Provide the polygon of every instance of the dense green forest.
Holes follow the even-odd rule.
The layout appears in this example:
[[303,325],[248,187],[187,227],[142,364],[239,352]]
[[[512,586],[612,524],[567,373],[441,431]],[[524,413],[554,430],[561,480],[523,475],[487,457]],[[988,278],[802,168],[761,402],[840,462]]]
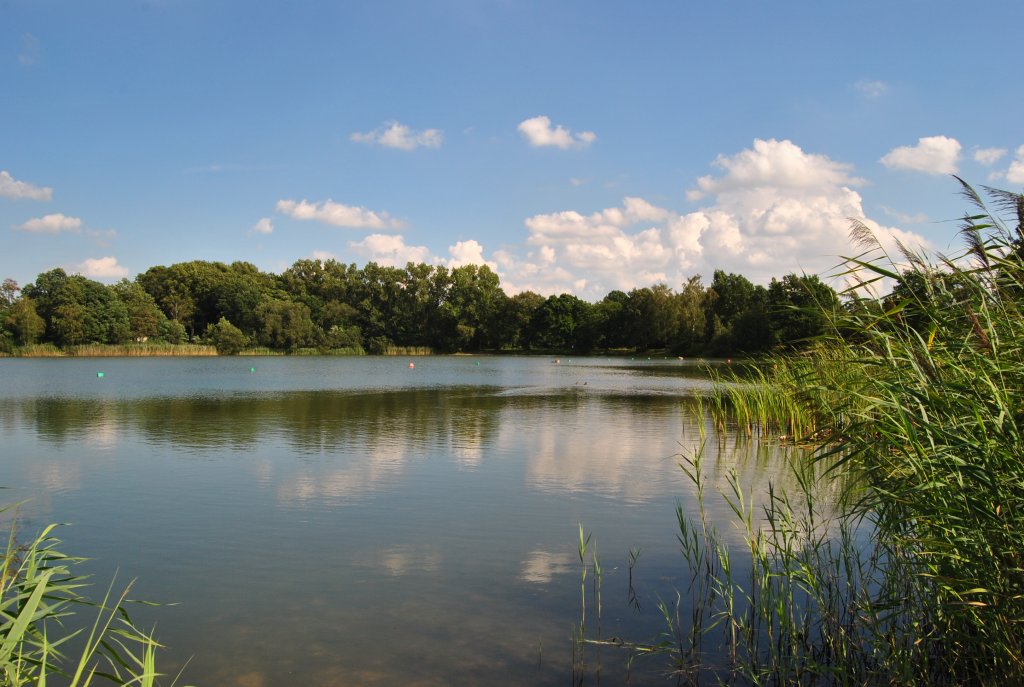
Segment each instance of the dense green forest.
[[795,347],[822,332],[829,312],[840,304],[836,293],[816,277],[792,274],[773,280],[766,289],[744,277],[718,270],[707,287],[695,275],[677,290],[665,284],[609,293],[595,304],[569,294],[545,297],[529,291],[510,296],[503,291],[498,275],[485,266],[449,267],[409,263],[403,268],[369,263],[360,268],[353,264],[303,259],[279,275],[263,272],[250,263],[194,261],[150,268],[133,279],[107,285],[54,268],[24,286],[5,279],[0,295],[1,351],[9,352],[35,343],[52,344],[63,349],[88,344],[123,344],[136,342],[201,343],[216,346],[218,353],[231,354],[253,346],[285,351],[383,353],[398,347],[424,347],[439,352],[666,350],[678,355],[729,355]]

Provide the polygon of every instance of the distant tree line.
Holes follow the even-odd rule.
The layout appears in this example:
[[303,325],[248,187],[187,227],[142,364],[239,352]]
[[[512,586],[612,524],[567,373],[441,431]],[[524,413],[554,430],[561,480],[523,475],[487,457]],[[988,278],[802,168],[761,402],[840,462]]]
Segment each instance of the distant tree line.
[[789,274],[762,287],[739,275],[717,270],[706,287],[696,275],[676,289],[662,283],[625,292],[614,290],[595,304],[566,293],[545,297],[528,290],[509,297],[501,287],[499,277],[486,266],[469,265],[455,268],[419,263],[394,268],[371,262],[360,268],[354,264],[302,259],[279,275],[263,272],[250,263],[194,261],[153,267],[133,279],[107,285],[54,268],[21,287],[8,278],[0,290],[0,347],[8,351],[18,346],[45,342],[63,348],[86,344],[120,344],[144,341],[210,343],[224,354],[255,346],[287,351],[302,349],[381,353],[392,347],[428,347],[439,352],[665,350],[677,355],[729,355],[799,347],[825,330],[829,312],[840,305],[836,292],[814,276]]

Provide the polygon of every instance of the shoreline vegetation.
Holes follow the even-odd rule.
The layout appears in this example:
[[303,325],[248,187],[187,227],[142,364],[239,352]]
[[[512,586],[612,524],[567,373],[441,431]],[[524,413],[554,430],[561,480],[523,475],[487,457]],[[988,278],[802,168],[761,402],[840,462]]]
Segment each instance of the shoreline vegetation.
[[[141,343],[137,344],[95,344],[60,348],[51,344],[36,344],[14,347],[9,351],[0,351],[0,358],[54,358],[147,357],[207,357],[228,355],[258,357],[302,356],[355,357],[371,355],[361,348],[322,349],[314,348],[305,348],[285,350],[257,347],[246,348],[231,354],[219,353],[214,345],[194,344]],[[375,356],[410,357],[448,355],[469,357],[494,355],[509,356],[557,356],[566,357],[576,355],[570,350],[515,350],[444,353],[439,353],[428,347],[418,346],[389,346]],[[581,358],[592,357],[638,358],[649,360],[668,360],[685,359],[681,356],[670,355],[668,350],[650,350],[641,352],[620,350],[608,351],[597,350],[576,356]],[[719,359],[698,357],[693,360],[710,361]]]
[[[0,352],[0,357],[19,358],[110,357],[205,357],[222,355],[214,345],[194,344],[139,343],[135,344],[96,344],[73,346],[63,349],[51,344],[35,344],[13,348],[9,351]],[[289,351],[262,347],[253,347],[240,350],[232,355],[243,356],[366,356],[366,352],[360,348],[330,349],[302,348]],[[392,346],[379,353],[384,356],[420,356],[433,355],[433,351],[426,347]]]
[[[994,213],[974,189],[960,181],[974,212],[962,219],[963,253],[934,259],[901,246],[890,256],[865,225],[854,225],[853,235],[865,252],[848,261],[847,306],[833,318],[831,329],[803,354],[773,357],[745,371],[727,371],[703,406],[717,428],[736,428],[739,441],[788,439],[797,448],[789,464],[798,486],[790,493],[770,485],[767,502],[756,506],[733,471],[720,495],[706,489],[703,451],[681,457],[681,467],[698,490],[698,513],[678,507],[678,536],[687,585],[660,606],[665,631],[652,641],[633,643],[586,635],[585,609],[575,637],[581,662],[585,645],[623,646],[632,656],[665,655],[680,684],[962,685],[1019,684],[1024,670],[1024,239],[1024,195],[986,188]],[[721,498],[732,514],[731,522],[711,522],[704,507]],[[743,534],[746,546],[732,549],[719,532],[733,526]],[[896,284],[885,299],[871,295],[883,278]]]
[[580,355],[602,351],[665,351],[672,355],[718,357],[762,354],[771,350],[796,350],[824,331],[828,311],[840,306],[836,292],[816,276],[789,274],[762,287],[739,275],[717,270],[708,286],[695,275],[677,289],[662,282],[628,291],[614,290],[595,303],[567,293],[544,297],[529,290],[509,296],[488,266],[469,265],[455,268],[413,263],[400,267],[303,259],[280,274],[262,272],[252,264],[197,261],[152,267],[133,278],[108,285],[56,268],[21,286],[7,278],[0,287],[0,353],[25,357],[64,355],[206,355],[210,346],[222,355],[278,352],[303,355],[322,354],[420,355],[427,353],[549,353]]

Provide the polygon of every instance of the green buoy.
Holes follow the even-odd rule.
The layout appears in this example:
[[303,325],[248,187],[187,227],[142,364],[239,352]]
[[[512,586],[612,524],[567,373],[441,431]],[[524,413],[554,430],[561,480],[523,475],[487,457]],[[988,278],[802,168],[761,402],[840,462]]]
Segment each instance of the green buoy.
[[97,372],[96,376],[98,377],[96,378],[102,378],[106,375],[105,374],[104,372]]

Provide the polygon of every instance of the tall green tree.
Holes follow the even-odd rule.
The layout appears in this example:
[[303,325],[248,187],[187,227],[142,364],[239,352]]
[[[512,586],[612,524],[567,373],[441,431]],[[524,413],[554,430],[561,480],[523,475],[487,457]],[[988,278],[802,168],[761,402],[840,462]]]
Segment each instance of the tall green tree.
[[41,338],[45,331],[46,324],[44,319],[37,314],[34,302],[31,298],[24,296],[13,301],[6,310],[4,325],[11,333],[16,343],[20,345],[27,345],[35,343]]
[[707,292],[705,300],[706,315],[705,330],[707,350],[713,354],[722,355],[737,351],[751,352],[766,349],[768,340],[767,323],[764,317],[766,295],[764,287],[757,287],[744,276],[715,269],[713,281]]
[[277,284],[272,276],[262,272],[250,263],[238,262],[228,264],[196,260],[164,267],[154,267],[139,275],[137,280],[161,307],[168,318],[181,322],[192,335],[204,331],[208,325],[217,323],[222,316],[251,335],[259,325],[255,309],[263,301],[276,296]]
[[676,296],[678,319],[678,326],[673,348],[675,352],[690,355],[702,350],[705,338],[707,319],[705,304],[706,292],[699,275],[690,277]]
[[630,343],[639,350],[667,347],[677,333],[679,322],[677,303],[672,291],[666,284],[657,284],[652,287],[636,289],[629,292],[625,312],[627,328],[631,335]]
[[17,298],[20,290],[18,283],[14,280],[6,277],[0,285],[0,307],[8,306],[12,305]]
[[444,350],[479,350],[499,347],[501,343],[497,339],[499,306],[504,305],[498,275],[485,265],[466,265],[451,269],[449,276],[449,289],[439,307],[439,342]]
[[570,294],[562,294],[549,296],[533,315],[532,327],[535,333],[535,345],[542,349],[574,351],[578,353],[590,352],[595,344],[597,334],[592,305]]
[[766,304],[766,290],[760,286],[756,286],[755,297],[744,311],[735,318],[730,328],[729,348],[725,353],[740,353],[751,354],[767,352],[771,347],[772,343],[770,321]]
[[127,312],[130,338],[137,341],[156,337],[160,331],[160,327],[166,318],[154,299],[140,284],[123,279],[111,288],[124,306]]
[[621,290],[613,290],[594,306],[595,325],[597,332],[597,345],[606,349],[624,348],[631,345],[631,339],[627,322],[626,306],[629,300],[629,296]]
[[261,303],[256,310],[256,316],[261,323],[258,339],[262,344],[274,348],[292,350],[315,343],[315,326],[311,320],[309,307],[302,303],[274,299]]
[[814,339],[824,334],[839,306],[839,299],[835,291],[816,276],[800,275],[794,273],[786,275],[781,279],[772,279],[767,291],[767,309],[771,338],[771,345],[789,348],[805,347]]
[[516,294],[509,299],[506,318],[510,324],[508,337],[506,339],[507,347],[518,350],[529,350],[534,347],[537,340],[537,332],[535,328],[535,317],[537,312],[546,300],[542,295],[528,290]]
[[218,322],[207,327],[205,331],[205,336],[216,348],[219,355],[236,355],[244,349],[248,342],[246,335],[237,327],[222,316]]
[[196,301],[187,278],[181,271],[164,266],[153,266],[138,276],[136,280],[160,307],[168,319],[178,323],[191,333],[195,333],[193,317],[196,309]]
[[396,268],[382,265],[371,261],[355,274],[355,278],[350,286],[349,302],[357,311],[357,324],[367,342],[372,341],[376,342],[374,348],[382,348],[394,342],[394,336],[403,330],[396,325],[396,315],[401,312],[397,302],[402,294],[402,271]]
[[58,268],[39,275],[35,283],[26,285],[22,292],[35,301],[38,313],[47,323],[45,339],[62,346],[90,343],[122,343],[129,340],[131,331],[127,309],[112,288],[79,275],[67,275],[62,269]]

